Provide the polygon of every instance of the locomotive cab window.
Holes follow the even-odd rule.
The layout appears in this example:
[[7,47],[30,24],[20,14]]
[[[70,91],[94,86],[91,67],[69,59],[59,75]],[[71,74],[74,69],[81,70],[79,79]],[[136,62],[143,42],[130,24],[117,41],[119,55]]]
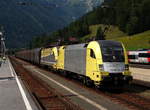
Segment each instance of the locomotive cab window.
[[90,55],[92,58],[96,58],[95,55],[94,51],[91,49],[90,50]]
[[120,46],[110,46],[112,47],[108,46],[103,46],[102,49],[102,53],[103,61],[106,62],[124,62],[124,55],[123,48]]

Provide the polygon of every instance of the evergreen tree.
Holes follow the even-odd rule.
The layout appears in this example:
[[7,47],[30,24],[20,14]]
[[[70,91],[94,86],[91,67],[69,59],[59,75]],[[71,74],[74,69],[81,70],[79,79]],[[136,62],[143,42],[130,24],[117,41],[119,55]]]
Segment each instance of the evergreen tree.
[[134,16],[130,18],[128,24],[126,26],[126,32],[129,34],[127,35],[131,35],[134,34],[138,32],[138,17]]
[[105,40],[105,30],[101,30],[103,29],[100,27],[99,27],[96,34],[96,40]]

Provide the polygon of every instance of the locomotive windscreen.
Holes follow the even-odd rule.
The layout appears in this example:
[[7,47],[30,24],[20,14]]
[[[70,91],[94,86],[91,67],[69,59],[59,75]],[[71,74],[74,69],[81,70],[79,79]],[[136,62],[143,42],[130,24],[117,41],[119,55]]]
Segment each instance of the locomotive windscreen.
[[123,48],[121,43],[113,41],[99,41],[101,48],[103,60],[103,62],[124,62],[125,58],[124,57],[124,53]]

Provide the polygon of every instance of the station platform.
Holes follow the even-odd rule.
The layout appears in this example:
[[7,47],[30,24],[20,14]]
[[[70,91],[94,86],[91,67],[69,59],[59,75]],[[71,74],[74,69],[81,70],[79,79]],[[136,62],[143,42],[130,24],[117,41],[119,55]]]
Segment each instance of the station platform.
[[0,68],[0,98],[1,96],[0,101],[0,109],[5,110],[38,110],[38,108],[27,91],[24,86],[23,84],[16,74],[8,58],[5,62],[3,62]]
[[150,83],[150,69],[146,69],[134,67],[130,67],[130,71],[132,72],[133,79],[142,81]]

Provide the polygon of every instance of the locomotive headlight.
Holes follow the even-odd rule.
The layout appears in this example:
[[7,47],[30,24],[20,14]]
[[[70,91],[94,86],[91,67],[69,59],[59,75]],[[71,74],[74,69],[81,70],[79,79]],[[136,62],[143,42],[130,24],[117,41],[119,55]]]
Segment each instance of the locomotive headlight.
[[125,66],[125,70],[129,70],[129,65],[127,63]]
[[99,64],[99,67],[100,71],[104,71],[104,66],[101,64]]

